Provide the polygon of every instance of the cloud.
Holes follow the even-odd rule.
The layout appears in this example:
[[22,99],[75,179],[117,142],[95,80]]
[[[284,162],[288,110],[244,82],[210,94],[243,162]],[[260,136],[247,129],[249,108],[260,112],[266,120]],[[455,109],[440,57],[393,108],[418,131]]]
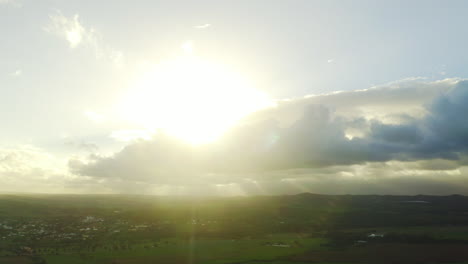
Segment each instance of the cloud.
[[[82,161],[78,159],[74,159],[70,160],[69,165],[72,172],[81,175],[102,178],[112,178],[127,179],[130,174],[134,174],[133,179],[137,181],[151,181],[156,174],[160,182],[176,182],[181,183],[183,175],[189,167],[182,166],[196,166],[196,161],[193,160],[194,156],[187,145],[175,139],[160,136],[157,140],[151,141],[138,141],[128,145],[121,151],[110,157],[104,157],[96,155],[90,155],[87,161]],[[173,177],[178,173],[179,177]]]
[[140,130],[134,129],[132,130],[117,130],[112,132],[110,136],[112,138],[118,141],[126,142],[139,140],[143,139],[144,140],[149,140],[152,138],[153,132],[146,130]]
[[64,137],[64,143],[65,145],[73,147],[77,149],[82,150],[88,153],[94,153],[98,151],[99,151],[99,147],[95,144],[90,142],[88,142],[81,140],[74,139],[70,137]]
[[429,191],[433,193],[442,193],[466,190],[458,185],[465,180],[468,151],[468,124],[463,116],[468,110],[468,80],[448,79],[432,82],[417,78],[363,90],[312,96],[282,101],[275,107],[253,114],[229,131],[218,141],[207,145],[193,146],[164,134],[155,135],[150,141],[139,140],[129,143],[125,148],[111,156],[92,155],[86,159],[72,159],[69,163],[70,170],[75,174],[96,179],[144,182],[161,186],[178,186],[190,190],[204,187],[215,190],[242,190],[249,192],[286,193],[304,191],[359,193],[360,188],[369,187],[366,192],[399,192],[404,193]]
[[[143,194],[146,187],[148,190],[148,195],[152,190],[149,184],[142,186],[134,181],[128,182],[113,179],[107,180],[97,179],[90,177],[79,177],[68,172],[67,160],[35,146],[29,145],[18,145],[14,146],[0,146],[0,193],[20,192],[39,193],[115,193],[121,190],[137,193],[137,187]],[[97,151],[95,145],[78,141],[74,142],[70,141],[67,143],[79,148],[85,148],[91,151]]]
[[[283,179],[271,178],[276,175],[271,174],[269,179],[261,179],[256,182],[262,186],[264,191],[270,194],[277,194],[307,192],[334,194],[382,194],[405,195],[427,194],[440,195],[447,195],[457,193],[467,193],[466,175],[467,167],[463,166],[456,169],[447,169],[433,170],[427,169],[419,162],[405,162],[392,161],[388,162],[377,162],[348,166],[335,166],[319,169],[305,169],[297,171],[291,170],[278,172],[277,175],[283,175]],[[250,189],[251,194],[256,192],[252,189]],[[239,185],[246,185],[246,183],[239,183]],[[241,187],[245,190],[249,190],[249,188]]]
[[194,26],[194,28],[199,29],[206,29],[212,26],[211,24],[207,23],[203,24]]
[[56,12],[49,15],[49,24],[42,28],[47,33],[55,35],[67,41],[71,49],[75,49],[81,46],[91,49],[94,53],[96,58],[101,59],[106,59],[118,66],[123,66],[123,53],[110,47],[109,45],[106,45],[98,31],[91,27],[85,27],[82,23],[78,14],[76,14],[71,17],[67,17],[62,14],[60,10],[56,10]]
[[56,13],[49,15],[50,24],[44,28],[46,32],[57,35],[64,38],[68,43],[71,48],[74,48],[83,43],[83,41],[94,42],[96,37],[93,29],[87,30],[82,26],[79,20],[79,15],[77,14],[70,18],[64,16],[61,12],[57,10]]
[[66,163],[61,159],[39,148],[28,145],[22,145],[11,147],[0,147],[0,183],[0,192],[21,192],[26,190],[36,192],[65,192],[63,187],[65,182],[77,177],[68,173],[66,167]]

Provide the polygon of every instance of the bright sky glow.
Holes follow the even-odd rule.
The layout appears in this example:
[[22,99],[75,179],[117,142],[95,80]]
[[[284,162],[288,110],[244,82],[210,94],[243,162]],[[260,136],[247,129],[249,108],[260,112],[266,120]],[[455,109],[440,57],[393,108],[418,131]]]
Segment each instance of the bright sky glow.
[[[335,193],[428,193],[437,194],[468,193],[468,144],[465,114],[468,110],[467,24],[468,2],[431,0],[395,1],[360,0],[356,1],[323,0],[271,1],[137,1],[114,1],[0,0],[0,29],[4,37],[0,43],[2,54],[0,62],[0,191],[85,192],[191,193],[194,189],[203,193],[262,194],[303,192],[306,185],[312,192]],[[368,178],[376,185],[370,189]],[[180,141],[160,134],[170,134]]]
[[[213,62],[207,61],[195,56],[186,55],[154,66],[130,89],[129,94],[125,96],[121,111],[126,119],[140,125],[145,129],[165,132],[194,144],[206,143],[215,140],[225,131],[243,117],[250,113],[273,105],[273,101],[264,93],[254,88],[250,82],[224,66]],[[192,51],[191,43],[183,44],[184,51]]]

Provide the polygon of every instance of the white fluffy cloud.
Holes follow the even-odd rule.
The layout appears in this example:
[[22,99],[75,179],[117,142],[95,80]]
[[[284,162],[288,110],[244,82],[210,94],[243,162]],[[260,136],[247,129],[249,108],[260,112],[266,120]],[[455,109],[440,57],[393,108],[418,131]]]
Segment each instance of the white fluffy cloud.
[[438,81],[427,81],[420,79],[410,79],[364,90],[329,94],[282,101],[276,107],[253,114],[215,143],[201,146],[192,146],[165,135],[157,135],[152,140],[132,142],[121,151],[106,157],[93,155],[86,159],[73,159],[68,162],[72,173],[97,180],[135,182],[144,182],[158,186],[168,186],[184,188],[191,190],[209,189],[214,192],[222,190],[237,193],[290,193],[304,191],[339,193],[395,193],[446,193],[468,191],[463,183],[468,176],[466,167],[468,151],[468,124],[463,117],[468,110],[468,81],[457,79],[449,79]]
[[78,14],[76,14],[70,17],[65,16],[58,10],[54,13],[49,15],[49,23],[43,28],[46,32],[62,38],[67,41],[71,49],[81,46],[87,47],[92,50],[98,59],[105,59],[109,60],[120,67],[123,62],[123,53],[110,47],[109,45],[106,45],[98,31],[92,27],[85,27],[82,23]]

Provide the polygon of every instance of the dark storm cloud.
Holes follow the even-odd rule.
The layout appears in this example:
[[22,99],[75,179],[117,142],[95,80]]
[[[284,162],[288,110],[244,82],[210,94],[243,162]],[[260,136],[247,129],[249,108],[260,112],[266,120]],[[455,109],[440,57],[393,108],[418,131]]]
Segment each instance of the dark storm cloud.
[[[317,169],[335,166],[347,166],[390,161],[419,162],[438,160],[441,168],[456,168],[466,163],[460,158],[468,154],[468,122],[465,116],[468,111],[468,81],[460,80],[445,80],[436,82],[412,81],[361,91],[340,93],[289,101],[275,108],[257,113],[246,119],[243,124],[232,129],[218,142],[207,145],[195,147],[164,135],[156,135],[153,140],[134,142],[110,157],[92,156],[86,161],[70,160],[69,167],[75,174],[97,178],[113,178],[173,184],[186,184],[196,178],[198,184],[236,181],[239,174],[253,173],[253,178],[266,172],[303,168]],[[349,131],[357,131],[354,137],[348,135]],[[303,113],[297,117],[297,109]]]

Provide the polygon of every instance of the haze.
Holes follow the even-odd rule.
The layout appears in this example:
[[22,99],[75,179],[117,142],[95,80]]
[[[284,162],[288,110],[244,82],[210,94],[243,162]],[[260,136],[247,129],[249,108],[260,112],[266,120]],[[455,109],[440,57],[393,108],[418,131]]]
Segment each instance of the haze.
[[0,122],[0,192],[71,193],[114,193],[176,195],[268,195],[310,192],[326,194],[468,194],[468,92],[466,12],[468,5],[465,1],[238,1],[54,1],[0,0]]

